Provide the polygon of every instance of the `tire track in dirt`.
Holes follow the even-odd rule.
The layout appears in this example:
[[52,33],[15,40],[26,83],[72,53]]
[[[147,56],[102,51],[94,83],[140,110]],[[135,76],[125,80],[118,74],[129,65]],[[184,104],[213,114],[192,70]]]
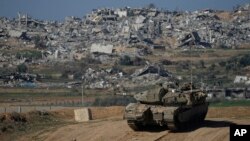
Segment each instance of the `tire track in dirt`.
[[160,131],[156,130],[142,131],[136,132],[129,128],[125,120],[114,120],[111,119],[107,120],[92,121],[87,123],[81,123],[62,127],[48,135],[45,141],[55,141],[53,140],[68,141],[72,140],[81,141],[108,141],[112,140],[117,141],[181,141],[179,140],[186,141],[225,141],[229,140],[229,126],[232,122],[243,124],[250,124],[250,119],[239,120],[233,119],[212,119],[206,120],[204,124],[200,127],[197,127],[188,131],[174,133],[167,130]]
[[149,132],[145,131],[135,132],[127,126],[127,124],[125,120],[119,120],[117,121],[109,120],[107,121],[101,121],[93,122],[71,125],[64,127],[60,128],[56,131],[50,134],[45,140],[48,141],[60,140],[61,141],[77,140],[82,141],[88,140],[89,141],[108,141],[112,140],[127,141],[150,141],[155,140],[160,137],[166,134],[169,131],[153,132]]
[[[64,126],[51,130],[46,130],[46,132],[39,132],[42,134],[31,134],[24,136],[28,140],[32,140],[34,136],[39,139],[49,141],[53,141],[57,140],[64,141],[108,141],[112,140],[117,141],[180,141],[229,141],[229,126],[234,123],[241,124],[250,124],[250,116],[249,107],[239,107],[217,108],[210,108],[205,122],[198,126],[194,126],[189,129],[185,131],[175,133],[168,130],[159,130],[159,128],[151,128],[150,130],[146,129],[143,131],[136,132],[129,128],[126,121],[122,119],[124,107],[106,107],[104,108],[90,108],[94,118],[90,121],[82,123],[75,123],[73,122],[69,125]],[[73,118],[73,111],[67,111],[57,111],[56,115],[63,115],[64,118],[71,119]]]

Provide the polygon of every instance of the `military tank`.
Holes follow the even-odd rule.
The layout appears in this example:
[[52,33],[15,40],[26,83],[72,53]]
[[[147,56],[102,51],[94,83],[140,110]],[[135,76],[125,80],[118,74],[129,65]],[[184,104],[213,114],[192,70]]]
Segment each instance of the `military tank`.
[[187,84],[181,87],[172,86],[168,84],[166,85],[159,84],[159,86],[149,90],[140,93],[135,95],[134,96],[138,103],[131,103],[126,106],[125,110],[124,117],[127,121],[128,125],[135,130],[142,130],[146,126],[150,126],[154,125],[161,126],[167,126],[169,130],[178,131],[186,128],[191,124],[204,121],[208,110],[208,103],[206,100],[207,94],[201,90],[195,88],[192,84]]

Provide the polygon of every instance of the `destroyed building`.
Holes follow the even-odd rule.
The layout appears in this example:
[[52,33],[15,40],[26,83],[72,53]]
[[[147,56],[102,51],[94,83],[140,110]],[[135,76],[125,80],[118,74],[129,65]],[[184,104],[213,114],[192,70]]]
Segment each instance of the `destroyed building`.
[[[106,47],[113,46],[113,49],[120,45],[125,46],[130,46],[134,44],[141,44],[154,47],[156,39],[164,39],[168,38],[173,40],[156,45],[169,48],[184,47],[188,45],[194,45],[199,48],[213,48],[218,47],[231,48],[240,47],[240,45],[249,43],[250,39],[249,20],[249,4],[230,12],[211,10],[203,10],[191,12],[187,11],[169,11],[150,7],[138,8],[132,8],[128,7],[115,9],[110,8],[94,9],[93,11],[82,18],[72,17],[66,17],[64,21],[48,21],[38,20],[33,18],[27,14],[18,13],[17,19],[10,19],[1,17],[0,22],[0,38],[3,39],[15,38],[21,40],[27,44],[35,44],[37,47],[35,40],[38,35],[43,40],[43,44],[53,55],[60,51],[61,60],[72,58],[73,53],[63,53],[66,52],[74,52],[79,49],[88,50],[93,53],[93,45],[102,44],[111,44]],[[229,16],[226,20],[221,14]]]
[[[28,57],[22,54],[18,57],[0,52],[0,66],[3,67],[7,64],[9,66],[16,66],[23,63],[46,64],[52,64],[74,61],[80,61],[89,56],[93,59],[99,61],[103,64],[115,63],[117,58],[121,57],[128,54],[131,56],[145,56],[157,52],[166,52],[166,48],[172,49],[181,48],[186,48],[190,46],[198,48],[239,48],[243,45],[249,46],[250,40],[250,6],[247,4],[238,8],[233,11],[223,11],[207,9],[196,11],[172,11],[150,7],[134,8],[129,7],[119,8],[102,8],[93,10],[81,18],[71,16],[67,17],[62,21],[55,21],[39,20],[32,17],[27,14],[18,13],[17,18],[11,19],[4,17],[0,17],[0,50],[16,48],[28,48],[36,51],[42,57]],[[87,69],[83,79],[91,80],[87,87],[96,88],[108,88],[112,86],[113,81],[120,77],[121,72],[115,74],[111,74],[105,70],[96,70],[90,73]],[[147,66],[132,76],[135,83],[144,77],[148,78],[148,80],[155,80],[159,78],[167,78],[169,74],[156,66]],[[18,44],[9,46],[3,44],[7,42],[18,42]]]

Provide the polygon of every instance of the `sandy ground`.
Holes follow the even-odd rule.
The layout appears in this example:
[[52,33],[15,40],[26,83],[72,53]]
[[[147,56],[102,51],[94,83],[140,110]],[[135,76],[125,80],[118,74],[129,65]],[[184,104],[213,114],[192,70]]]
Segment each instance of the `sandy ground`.
[[250,119],[238,120],[240,119],[217,119],[213,118],[211,119],[207,119],[202,125],[198,127],[194,127],[192,129],[178,133],[174,133],[167,130],[158,130],[153,128],[143,131],[136,132],[128,127],[125,120],[117,119],[99,120],[86,123],[81,123],[62,127],[49,134],[44,139],[47,141],[53,141],[57,140],[64,141],[75,141],[73,140],[80,141],[120,141],[202,141],[229,141],[229,126],[232,122],[240,124],[250,124]]
[[[94,115],[95,119],[88,122],[80,123],[75,123],[61,127],[57,128],[49,129],[45,132],[41,132],[30,138],[32,136],[20,138],[22,140],[33,139],[37,140],[54,141],[112,141],[165,141],[229,141],[229,128],[230,124],[250,124],[250,107],[240,107],[218,108],[210,108],[206,119],[203,124],[194,126],[186,131],[175,133],[165,129],[154,128],[146,129],[143,131],[134,131],[128,127],[126,121],[122,119],[123,107],[112,107],[108,108],[91,108]],[[110,117],[106,116],[108,115],[113,115]]]

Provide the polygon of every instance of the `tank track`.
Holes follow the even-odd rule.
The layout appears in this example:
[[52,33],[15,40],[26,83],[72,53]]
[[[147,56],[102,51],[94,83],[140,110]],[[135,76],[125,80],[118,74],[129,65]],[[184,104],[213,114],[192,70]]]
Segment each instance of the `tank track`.
[[[187,108],[179,107],[168,107],[167,106],[168,110],[164,112],[164,125],[167,125],[168,129],[172,131],[176,131],[181,130],[188,128],[188,126],[204,121],[205,118],[207,113],[208,107],[208,103],[200,105],[199,105],[192,107]],[[135,120],[127,120],[127,123],[129,127],[135,131],[138,131],[143,129],[144,128],[143,124]],[[191,123],[193,124],[190,124]]]
[[178,124],[176,119],[175,121],[178,109],[173,107],[174,108],[170,111],[169,111],[166,113],[167,115],[164,120],[165,120],[166,123],[169,130],[174,130],[172,131],[178,130],[178,125],[177,127]]
[[[142,125],[141,125],[135,121],[127,121],[128,126],[135,131],[140,131],[142,129]],[[167,124],[168,129],[173,130],[173,131],[178,130],[177,122],[173,120],[172,121],[168,121]]]
[[129,121],[131,120],[127,121],[128,126],[135,131],[137,131],[141,129],[141,125],[139,124],[135,121]]
[[[192,116],[195,117],[189,120],[191,121],[187,122],[183,122],[179,121],[180,117],[182,116],[186,116],[186,111],[187,111],[189,110],[184,110],[180,108],[176,108],[173,112],[172,114],[170,113],[167,114],[173,115],[171,116],[173,117],[166,120],[167,127],[168,125],[169,130],[174,131],[185,129],[186,129],[190,122],[191,123],[198,123],[204,121],[205,118],[207,113],[207,109],[203,112],[196,116]],[[193,110],[192,108],[191,110]]]

